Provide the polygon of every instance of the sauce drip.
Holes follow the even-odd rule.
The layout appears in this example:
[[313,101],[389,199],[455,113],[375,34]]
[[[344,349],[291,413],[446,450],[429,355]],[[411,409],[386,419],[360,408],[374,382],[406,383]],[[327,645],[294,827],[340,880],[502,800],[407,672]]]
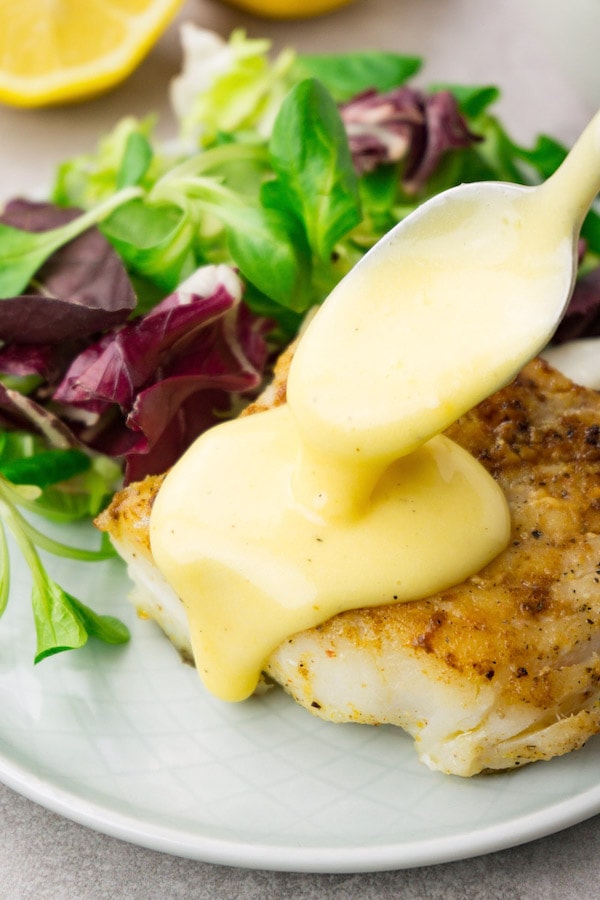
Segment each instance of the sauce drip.
[[197,668],[209,690],[226,700],[242,700],[254,691],[266,658],[287,636],[322,622],[342,610],[416,599],[463,580],[495,556],[508,539],[509,521],[503,494],[485,470],[457,445],[441,436],[386,468],[364,508],[357,513],[329,518],[297,502],[292,486],[298,448],[298,433],[287,405],[274,410],[235,420],[208,431],[187,453],[161,488],[152,514],[153,546],[159,565],[187,607]]

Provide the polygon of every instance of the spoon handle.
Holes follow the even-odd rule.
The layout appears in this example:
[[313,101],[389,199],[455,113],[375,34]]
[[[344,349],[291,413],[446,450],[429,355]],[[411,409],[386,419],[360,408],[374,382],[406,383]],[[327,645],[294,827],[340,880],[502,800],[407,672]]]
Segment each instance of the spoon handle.
[[577,234],[585,217],[600,189],[600,111],[593,118],[577,140],[561,165],[536,191],[544,204],[548,203],[548,209],[561,216],[565,224],[572,224]]

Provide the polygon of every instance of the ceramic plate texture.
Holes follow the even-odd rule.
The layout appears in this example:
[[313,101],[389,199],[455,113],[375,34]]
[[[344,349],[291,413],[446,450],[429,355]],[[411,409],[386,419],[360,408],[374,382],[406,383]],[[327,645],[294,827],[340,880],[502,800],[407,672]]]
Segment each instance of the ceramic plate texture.
[[[456,860],[505,848],[554,832],[600,812],[600,737],[575,754],[504,774],[463,779],[431,772],[417,761],[410,739],[396,728],[329,724],[312,717],[277,689],[241,704],[227,705],[207,695],[193,669],[185,665],[153,623],[137,620],[134,610],[123,601],[131,587],[122,565],[116,561],[88,565],[50,558],[46,564],[56,580],[87,603],[127,619],[133,638],[125,648],[111,648],[92,641],[82,650],[55,656],[33,666],[34,633],[29,604],[30,578],[18,554],[13,552],[12,594],[0,627],[0,779],[17,791],[52,810],[99,831],[150,848],[203,861],[254,868],[316,872],[356,872],[411,867]],[[91,528],[68,530],[67,538],[96,540]]]

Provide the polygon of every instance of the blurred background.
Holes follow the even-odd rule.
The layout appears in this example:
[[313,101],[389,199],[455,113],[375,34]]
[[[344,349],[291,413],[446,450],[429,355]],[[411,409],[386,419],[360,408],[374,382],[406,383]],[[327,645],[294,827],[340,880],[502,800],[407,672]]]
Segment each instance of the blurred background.
[[493,4],[474,0],[358,0],[320,17],[280,21],[247,13],[217,0],[188,0],[137,70],[124,82],[102,97],[72,105],[32,110],[22,110],[0,105],[0,197],[4,198],[49,184],[56,164],[65,157],[94,148],[99,136],[112,127],[118,119],[127,114],[143,115],[151,111],[159,115],[158,135],[165,138],[173,136],[174,126],[169,103],[168,85],[181,66],[180,24],[187,20],[228,36],[232,29],[242,26],[251,37],[269,37],[276,49],[289,44],[310,52],[373,48],[390,50],[422,56],[426,62],[416,82],[426,84],[437,80],[500,85],[503,93],[497,111],[517,140],[528,141],[541,130],[570,143],[593,111],[593,98],[581,90],[556,53],[555,42],[562,26],[541,9],[595,6],[595,0],[555,0],[497,0]]

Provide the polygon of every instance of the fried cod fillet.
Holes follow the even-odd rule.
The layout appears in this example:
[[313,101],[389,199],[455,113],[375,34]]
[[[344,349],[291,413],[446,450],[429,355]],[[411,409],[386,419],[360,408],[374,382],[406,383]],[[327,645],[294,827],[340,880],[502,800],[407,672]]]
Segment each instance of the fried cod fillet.
[[[265,663],[265,675],[280,685],[313,714],[330,721],[397,725],[413,736],[418,757],[432,769],[461,776],[506,769],[564,754],[581,747],[600,727],[600,394],[576,385],[538,358],[528,365],[514,382],[461,418],[446,433],[480,461],[504,489],[512,515],[512,535],[509,547],[482,571],[457,586],[420,601],[346,612],[315,628],[294,635],[281,644]],[[148,533],[150,510],[162,479],[157,476],[121,491],[96,523],[109,534],[128,567],[135,586],[132,599],[142,614],[155,619],[184,656],[192,659],[188,628],[182,604],[153,564]],[[273,384],[244,414],[256,413],[283,402],[291,350],[281,358]]]

